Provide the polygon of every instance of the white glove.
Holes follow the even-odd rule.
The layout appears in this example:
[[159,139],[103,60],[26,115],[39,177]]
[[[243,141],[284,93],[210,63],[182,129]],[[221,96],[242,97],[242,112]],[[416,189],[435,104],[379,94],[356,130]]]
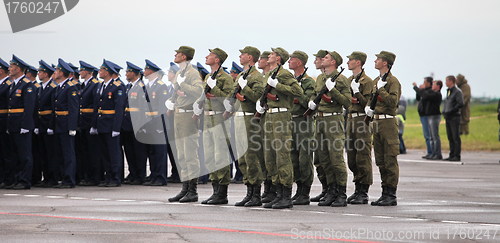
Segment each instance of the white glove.
[[175,103],[174,103],[169,99],[170,100],[166,100],[165,105],[168,110],[174,110]]
[[278,85],[278,80],[276,79],[271,78],[273,77],[269,77],[267,81],[267,85],[268,84],[274,88],[276,88],[277,83]]
[[161,130],[157,130],[155,131],[159,134],[163,133],[163,131]]
[[52,129],[48,128],[47,131],[48,136],[49,135],[53,135],[54,133],[54,131]]
[[118,132],[112,131],[112,137],[116,137],[120,135],[120,132]]
[[309,109],[314,110],[318,107],[317,106],[313,101],[309,101],[308,106]]
[[374,110],[370,109],[370,107],[368,106],[365,107],[365,112],[367,116],[372,117],[373,117],[374,113]]
[[20,134],[24,134],[29,132],[29,130],[22,128],[20,130]]
[[75,136],[76,134],[76,130],[70,130],[69,133],[70,136]]
[[331,78],[327,80],[325,84],[328,90],[329,91],[330,91],[334,88],[336,83],[333,81],[333,83]]
[[97,135],[98,133],[97,129],[92,127],[92,129],[91,127],[89,133],[92,135]]
[[172,84],[172,82],[168,81],[162,81],[164,82],[166,86],[171,86]]
[[243,89],[244,89],[248,82],[247,80],[243,79],[243,77],[241,77],[238,79],[238,83],[242,90]]
[[207,80],[207,85],[212,89],[214,88],[216,84],[216,80],[214,79],[212,79],[211,75]]
[[387,84],[387,81],[385,81],[379,80],[377,84],[377,89],[379,89],[383,87]]
[[35,127],[34,132],[37,136],[39,134],[39,130],[40,129],[36,128]]
[[261,106],[260,101],[259,99],[256,103],[256,111],[261,114],[265,113],[265,108]]
[[351,84],[351,88],[354,94],[359,93],[359,89],[360,85],[359,81],[357,84],[355,81],[352,81]]
[[200,116],[202,114],[203,110],[203,108],[199,108],[199,106],[198,102],[195,102],[193,105],[193,112],[196,116]]
[[180,85],[186,80],[186,77],[185,76],[183,77],[179,75],[176,80],[177,84]]
[[232,112],[233,110],[233,106],[231,105],[229,100],[227,99],[226,98],[223,102],[225,109],[227,112]]

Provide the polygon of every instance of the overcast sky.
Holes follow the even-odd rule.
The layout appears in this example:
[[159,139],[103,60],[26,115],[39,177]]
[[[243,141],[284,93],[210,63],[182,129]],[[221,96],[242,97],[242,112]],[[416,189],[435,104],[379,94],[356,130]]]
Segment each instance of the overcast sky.
[[[309,54],[309,74],[315,76],[319,74],[314,68],[312,54],[319,49],[336,50],[344,57],[344,66],[351,51],[362,51],[369,54],[365,70],[373,78],[378,74],[374,67],[375,54],[382,50],[394,52],[397,56],[392,72],[402,83],[404,97],[414,98],[411,82],[421,83],[424,77],[434,73],[435,79],[444,79],[446,75],[462,73],[469,80],[473,96],[500,97],[500,81],[497,74],[500,37],[500,1],[492,0],[467,1],[463,0],[376,0],[338,1],[330,0],[284,1],[258,0],[249,1],[221,0],[165,1],[143,0],[139,1],[123,0],[83,0],[72,10],[55,20],[29,30],[13,34],[4,8],[0,8],[0,57],[8,61],[14,53],[34,66],[40,58],[55,64],[58,57],[74,63],[84,60],[95,65],[100,65],[103,57],[124,66],[127,60],[144,67],[146,57],[164,68],[173,60],[174,50],[181,45],[190,45],[196,49],[195,60],[204,63],[209,48],[220,47],[229,54],[225,66],[230,66],[232,61],[238,62],[239,49],[247,45],[257,46],[261,51],[280,46],[291,52],[301,50]],[[350,71],[346,70],[346,76],[351,75]]]

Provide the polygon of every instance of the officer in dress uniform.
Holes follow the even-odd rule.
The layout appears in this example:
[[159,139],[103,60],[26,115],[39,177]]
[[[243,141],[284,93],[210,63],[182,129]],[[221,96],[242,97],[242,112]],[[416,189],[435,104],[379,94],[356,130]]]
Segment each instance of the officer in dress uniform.
[[31,81],[25,77],[24,73],[29,65],[13,54],[9,69],[11,84],[9,92],[7,131],[10,136],[10,142],[12,145],[13,161],[14,183],[5,188],[12,189],[30,189],[31,185],[33,161],[32,154],[32,132],[34,128],[34,122],[33,115],[36,98],[35,87]]
[[99,72],[99,76],[104,80],[99,85],[95,94],[94,105],[95,109],[93,119],[89,133],[98,135],[99,143],[101,150],[99,154],[104,164],[105,181],[98,185],[104,187],[117,187],[121,185],[121,179],[120,164],[122,156],[120,146],[120,132],[122,124],[124,110],[125,92],[125,87],[121,81],[113,81],[112,76],[118,74],[114,64],[106,60],[104,60]]
[[12,169],[11,146],[9,142],[9,138],[6,132],[7,130],[8,106],[8,97],[10,86],[12,83],[9,79],[9,64],[0,58],[0,190],[6,186],[10,186],[13,182],[13,173],[8,169]]
[[83,61],[79,61],[80,67],[79,72],[80,76],[84,81],[80,84],[79,97],[79,114],[78,127],[76,139],[77,153],[77,173],[80,178],[79,186],[97,186],[102,179],[102,173],[100,159],[96,151],[98,151],[98,137],[89,133],[90,131],[93,115],[95,111],[94,105],[94,101],[98,87],[100,83],[93,75],[96,67]]
[[55,69],[44,61],[42,59],[39,63],[38,76],[42,83],[37,93],[37,99],[38,103],[37,108],[37,128],[39,132],[40,140],[40,148],[41,170],[43,177],[43,181],[38,185],[33,186],[48,187],[52,187],[57,185],[59,177],[58,173],[59,168],[56,162],[56,152],[55,147],[56,141],[52,127],[54,122],[53,97],[57,85],[51,77],[55,71]]
[[137,140],[134,129],[139,124],[133,124],[132,119],[135,122],[139,122],[141,118],[143,118],[146,111],[143,106],[145,103],[144,88],[144,84],[142,80],[142,68],[141,68],[127,61],[126,78],[129,83],[126,86],[126,93],[125,110],[121,135],[122,142],[127,160],[129,173],[124,182],[125,184],[138,185],[143,185],[146,175],[147,153],[147,146]]
[[55,114],[54,123],[54,132],[56,136],[56,145],[61,151],[61,153],[57,153],[60,157],[59,161],[63,172],[62,183],[55,187],[60,188],[74,188],[76,184],[76,160],[75,139],[78,120],[79,111],[78,82],[75,80],[69,80],[69,74],[76,72],[63,59],[59,59],[57,68],[54,74],[54,78],[58,85],[54,93],[53,100],[53,109]]
[[[33,162],[32,183],[34,187],[40,184],[42,179],[42,172],[41,163],[42,165],[40,150],[40,143],[41,143],[39,134],[38,123],[38,113],[37,115],[38,107],[38,98],[35,102],[34,112],[33,114],[35,127],[32,136],[32,150]],[[26,78],[32,82],[35,87],[35,92],[37,95],[41,86],[36,79],[38,71],[35,67],[30,65],[27,69],[26,74]]]

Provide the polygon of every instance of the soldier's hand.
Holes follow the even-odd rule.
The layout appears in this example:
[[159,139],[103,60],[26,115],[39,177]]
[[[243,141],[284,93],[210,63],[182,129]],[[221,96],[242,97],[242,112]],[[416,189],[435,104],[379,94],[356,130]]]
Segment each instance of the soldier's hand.
[[92,135],[97,135],[98,133],[97,129],[92,127],[92,129],[91,127],[89,133]]
[[30,133],[29,132],[29,130],[27,129],[21,128],[20,130],[20,134]]
[[212,79],[211,75],[207,80],[207,85],[212,89],[214,88],[216,84],[216,80],[214,79]]
[[365,112],[367,116],[372,117],[373,117],[374,113],[374,110],[370,109],[370,107],[368,106],[365,107]]
[[413,86],[417,86],[417,83],[415,82],[412,83]]
[[259,99],[256,103],[256,111],[261,114],[264,114],[265,112],[265,108],[261,106],[260,100]]
[[186,80],[186,77],[185,76],[183,77],[179,75],[176,80],[177,84],[180,85]]
[[196,116],[200,116],[202,114],[203,110],[204,109],[199,107],[199,103],[198,102],[194,102],[196,103],[193,103],[193,112]]
[[233,106],[232,106],[230,101],[227,99],[225,99],[223,103],[226,111],[231,113],[233,110]]
[[116,137],[120,135],[120,132],[112,131],[112,137]]
[[40,129],[36,128],[35,127],[34,132],[37,136],[39,134],[39,130]]
[[248,82],[247,80],[243,79],[243,78],[241,75],[239,79],[238,78],[238,83],[242,90],[243,89],[246,87],[246,86]]
[[175,102],[174,104],[170,99],[168,100],[166,100],[165,105],[167,109],[173,111],[175,106]]
[[331,78],[327,80],[325,84],[329,92],[330,91],[335,87],[336,82],[334,80],[333,82]]
[[48,128],[47,131],[48,136],[49,135],[53,135],[54,133],[54,131],[52,129]]
[[383,87],[387,84],[387,81],[385,81],[379,80],[377,84],[377,89],[379,89]]
[[359,93],[359,90],[360,85],[359,81],[358,83],[354,81],[351,83],[351,88],[354,94]]
[[309,101],[308,106],[309,109],[314,110],[318,107],[317,106],[313,101]]
[[70,130],[69,133],[70,136],[75,136],[76,134],[76,130]]
[[267,84],[274,88],[276,88],[277,83],[278,85],[278,80],[276,79],[271,78],[273,77],[269,77],[267,81]]

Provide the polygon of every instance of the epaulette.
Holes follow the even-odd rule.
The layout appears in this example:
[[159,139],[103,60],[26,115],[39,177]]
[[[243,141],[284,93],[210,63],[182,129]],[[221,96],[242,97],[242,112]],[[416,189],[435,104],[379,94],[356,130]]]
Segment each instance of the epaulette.
[[50,85],[52,88],[56,88],[58,86],[52,82],[51,81]]
[[72,81],[68,81],[67,83],[69,86],[73,86],[76,84]]
[[92,79],[92,82],[95,83],[99,83],[99,81],[95,79]]
[[140,82],[139,85],[140,87],[144,87],[144,83]]
[[35,82],[34,85],[36,88],[40,88],[42,86],[40,84]]
[[13,83],[9,80],[8,80],[4,82],[8,85],[11,85]]
[[74,85],[76,85],[80,83],[76,80],[74,80],[72,81]]
[[121,82],[119,81],[114,81],[113,84],[117,86],[120,86],[121,84]]
[[25,78],[23,78],[23,81],[27,83],[30,83],[31,81],[29,79]]
[[156,82],[159,83],[157,84],[164,85],[164,82],[160,80]]

